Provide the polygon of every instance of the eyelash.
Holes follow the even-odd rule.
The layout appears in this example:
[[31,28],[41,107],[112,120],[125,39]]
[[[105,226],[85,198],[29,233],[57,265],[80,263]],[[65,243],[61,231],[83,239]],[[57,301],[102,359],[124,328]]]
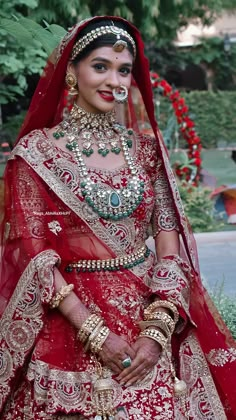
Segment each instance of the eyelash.
[[[106,67],[104,64],[102,64],[96,63],[98,64],[94,64],[93,67],[96,71],[101,72],[106,71],[107,68]],[[120,67],[120,72],[124,75],[129,75],[131,73],[131,69],[127,67],[122,67],[121,69]]]

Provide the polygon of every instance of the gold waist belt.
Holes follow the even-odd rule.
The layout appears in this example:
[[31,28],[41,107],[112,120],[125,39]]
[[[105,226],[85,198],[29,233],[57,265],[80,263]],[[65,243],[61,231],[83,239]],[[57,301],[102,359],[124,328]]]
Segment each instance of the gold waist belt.
[[85,272],[90,271],[88,272],[101,271],[115,271],[123,269],[131,268],[135,266],[140,263],[144,262],[149,255],[150,251],[145,244],[137,251],[131,254],[119,257],[107,259],[97,260],[85,260],[83,259],[69,264],[65,267],[65,271],[69,273],[74,271],[81,272]]

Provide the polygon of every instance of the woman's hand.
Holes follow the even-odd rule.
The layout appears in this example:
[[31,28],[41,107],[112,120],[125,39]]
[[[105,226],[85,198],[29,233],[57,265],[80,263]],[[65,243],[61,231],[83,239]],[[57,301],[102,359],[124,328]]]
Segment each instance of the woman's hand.
[[124,368],[122,365],[123,360],[129,357],[131,358],[131,360],[135,358],[135,352],[131,346],[121,337],[117,335],[112,332],[110,332],[102,347],[102,349],[99,353],[99,356],[102,360],[104,364],[111,369],[115,374],[120,374]]
[[152,370],[157,363],[159,359],[161,352],[161,346],[157,342],[150,338],[142,337],[137,340],[132,347],[136,354],[132,361],[131,366],[122,370],[122,371],[116,379],[123,385],[128,386],[132,385],[144,379],[147,374]]

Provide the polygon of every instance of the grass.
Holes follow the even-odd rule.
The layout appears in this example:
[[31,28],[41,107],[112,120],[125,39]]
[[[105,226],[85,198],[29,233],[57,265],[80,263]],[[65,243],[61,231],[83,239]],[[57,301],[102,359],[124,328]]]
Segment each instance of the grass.
[[217,283],[215,287],[210,291],[210,295],[216,306],[219,312],[233,336],[236,340],[236,299],[235,301],[236,296],[227,296],[224,290],[224,281],[220,282],[222,283]]

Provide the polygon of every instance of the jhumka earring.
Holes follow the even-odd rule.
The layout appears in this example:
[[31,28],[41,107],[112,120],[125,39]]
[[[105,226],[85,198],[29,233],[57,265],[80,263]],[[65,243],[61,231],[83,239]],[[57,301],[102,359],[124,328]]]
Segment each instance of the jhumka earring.
[[78,91],[75,87],[77,84],[77,80],[74,74],[70,72],[67,72],[65,79],[65,81],[68,87],[68,93],[71,97],[72,96],[78,95]]
[[128,91],[127,87],[126,87],[122,85],[121,84],[118,88],[114,88],[112,91],[115,101],[119,103],[123,103],[127,101],[128,95]]

